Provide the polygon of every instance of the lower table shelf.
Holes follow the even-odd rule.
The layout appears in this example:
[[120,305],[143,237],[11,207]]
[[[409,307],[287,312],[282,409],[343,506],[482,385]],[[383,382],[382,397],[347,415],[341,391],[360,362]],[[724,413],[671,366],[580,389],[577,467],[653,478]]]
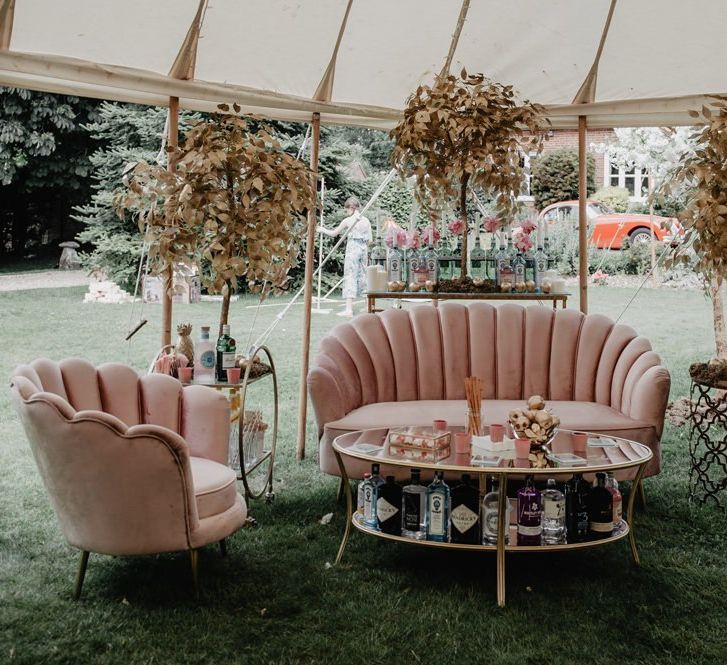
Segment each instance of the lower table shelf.
[[[614,530],[611,536],[607,538],[590,540],[581,542],[552,545],[523,546],[516,544],[517,531],[515,526],[510,526],[509,534],[511,543],[505,546],[505,552],[548,552],[584,549],[599,546],[618,541],[628,536],[629,532],[629,527],[625,520],[621,520]],[[352,517],[352,525],[361,532],[387,540],[429,547],[476,551],[497,551],[497,545],[474,544],[465,544],[424,540],[388,534],[365,525],[361,513],[354,513]]]

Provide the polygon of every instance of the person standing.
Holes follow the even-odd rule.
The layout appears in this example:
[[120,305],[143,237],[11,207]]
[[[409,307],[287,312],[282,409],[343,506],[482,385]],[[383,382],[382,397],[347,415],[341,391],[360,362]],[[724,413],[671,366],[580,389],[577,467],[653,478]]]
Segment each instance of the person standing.
[[370,221],[360,213],[360,203],[356,197],[349,197],[344,204],[346,216],[335,229],[327,229],[322,226],[318,226],[318,231],[331,237],[335,237],[347,231],[344,268],[343,296],[346,301],[345,309],[337,314],[340,316],[345,316],[349,317],[353,315],[353,300],[364,295],[366,291],[366,268],[368,261],[368,246],[372,239],[372,234]]

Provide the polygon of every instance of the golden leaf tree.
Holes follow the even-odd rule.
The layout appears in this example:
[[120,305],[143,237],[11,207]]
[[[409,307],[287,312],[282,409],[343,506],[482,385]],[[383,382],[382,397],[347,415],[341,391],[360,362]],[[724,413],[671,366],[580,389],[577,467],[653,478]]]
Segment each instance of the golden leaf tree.
[[172,156],[177,170],[171,172],[161,167],[140,163],[134,169],[128,190],[118,201],[119,209],[139,209],[139,225],[150,241],[149,257],[153,271],[157,273],[176,263],[188,263],[202,258],[208,269],[203,272],[203,283],[210,292],[224,294],[219,326],[227,322],[231,295],[244,279],[252,292],[284,288],[305,229],[305,212],[314,202],[310,171],[304,163],[284,151],[275,137],[264,127],[253,130],[249,120],[236,114],[239,108],[220,105],[221,112],[192,126]]
[[392,130],[391,135],[395,142],[392,158],[394,166],[403,178],[415,177],[418,200],[434,210],[445,200],[454,198],[457,202],[463,223],[461,276],[465,278],[467,267],[467,236],[469,229],[466,206],[468,186],[478,188],[494,194],[499,215],[503,221],[512,219],[517,207],[516,198],[523,182],[522,154],[533,150],[540,152],[543,140],[544,108],[526,101],[519,103],[511,86],[493,82],[481,74],[468,75],[463,69],[460,77],[449,75],[437,77],[432,86],[421,85],[408,100],[402,121]]

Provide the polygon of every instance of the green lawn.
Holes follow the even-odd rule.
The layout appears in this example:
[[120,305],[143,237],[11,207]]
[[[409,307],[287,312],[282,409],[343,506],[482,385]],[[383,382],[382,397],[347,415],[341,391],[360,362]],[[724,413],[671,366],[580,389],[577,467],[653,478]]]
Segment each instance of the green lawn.
[[[343,528],[344,516],[333,500],[337,481],[317,472],[313,426],[308,427],[308,456],[302,464],[294,461],[302,308],[296,305],[269,341],[282,379],[282,432],[277,469],[277,498],[271,506],[256,502],[250,509],[260,526],[239,532],[231,540],[226,560],[211,546],[201,556],[203,596],[198,603],[191,597],[188,558],[182,554],[132,558],[91,556],[83,597],[77,604],[70,599],[78,556],[63,541],[6,389],[0,391],[0,497],[0,662],[47,663],[422,663],[426,662],[519,663],[714,663],[727,654],[727,517],[713,508],[698,508],[687,501],[687,433],[667,427],[664,443],[665,472],[646,482],[649,506],[637,515],[637,534],[643,566],[634,569],[626,542],[579,553],[511,556],[508,560],[508,606],[502,611],[495,606],[495,556],[426,550],[383,542],[354,533],[341,566],[331,568]],[[96,363],[121,359],[144,371],[155,352],[159,337],[160,308],[147,305],[144,313],[150,320],[128,347],[124,340],[130,313],[130,305],[82,305],[83,288],[0,293],[2,336],[0,375],[8,378],[14,365],[43,355],[56,359],[79,354]],[[622,319],[650,338],[672,372],[675,397],[688,391],[688,364],[711,356],[710,305],[699,293],[645,289]],[[631,291],[603,287],[591,291],[591,310],[617,317]],[[219,310],[216,303],[176,307],[174,320],[214,324]],[[252,320],[251,300],[233,303],[231,323],[240,344]],[[332,315],[314,315],[314,350],[320,337],[341,319]],[[256,329],[263,330],[280,308],[263,308]],[[324,527],[319,518],[335,509],[334,520]]]

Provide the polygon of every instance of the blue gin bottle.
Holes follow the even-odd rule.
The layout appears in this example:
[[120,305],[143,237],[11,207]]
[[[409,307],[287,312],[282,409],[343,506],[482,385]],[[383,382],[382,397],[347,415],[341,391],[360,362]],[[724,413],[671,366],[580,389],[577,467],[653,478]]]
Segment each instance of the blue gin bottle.
[[427,488],[427,515],[426,534],[427,540],[442,542],[448,542],[449,530],[450,492],[449,486],[444,482],[442,472],[436,472],[434,480]]

